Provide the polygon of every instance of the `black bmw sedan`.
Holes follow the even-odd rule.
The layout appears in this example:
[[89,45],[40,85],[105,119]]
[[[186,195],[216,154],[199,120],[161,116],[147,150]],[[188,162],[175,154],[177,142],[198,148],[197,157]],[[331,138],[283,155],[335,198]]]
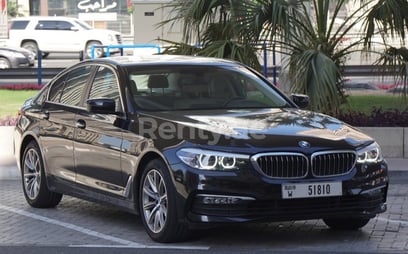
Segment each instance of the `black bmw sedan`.
[[293,220],[322,219],[330,228],[352,230],[365,226],[371,218],[386,210],[386,200],[389,179],[387,165],[375,140],[356,129],[332,117],[307,110],[308,97],[300,95],[286,96],[255,71],[239,63],[211,58],[159,55],[140,57],[116,57],[85,61],[65,69],[52,80],[34,97],[24,103],[15,131],[15,152],[20,168],[25,199],[33,207],[44,208],[57,206],[64,194],[115,206],[139,215],[150,237],[157,242],[171,242],[184,240],[192,229],[223,223]]

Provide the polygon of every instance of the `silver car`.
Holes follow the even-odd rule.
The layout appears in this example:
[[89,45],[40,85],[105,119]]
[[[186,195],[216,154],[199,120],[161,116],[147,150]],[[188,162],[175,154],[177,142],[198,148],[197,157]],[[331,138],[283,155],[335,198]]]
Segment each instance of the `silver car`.
[[34,66],[35,56],[33,53],[27,50],[22,48],[18,48],[0,47],[0,69],[16,68],[23,67],[27,67]]

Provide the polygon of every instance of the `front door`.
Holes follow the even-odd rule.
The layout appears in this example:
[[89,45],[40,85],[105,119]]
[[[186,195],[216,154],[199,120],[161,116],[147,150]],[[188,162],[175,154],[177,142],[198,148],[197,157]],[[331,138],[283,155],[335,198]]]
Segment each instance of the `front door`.
[[[119,125],[120,119],[117,115],[91,113],[83,109],[77,116],[76,121],[76,128],[74,140],[74,152],[76,172],[76,182],[82,185],[90,186],[94,189],[118,195],[124,196],[126,181],[124,176],[122,176],[121,163],[122,135],[122,130]],[[114,70],[107,67],[99,67],[96,73],[87,97],[87,99],[102,98],[106,98],[115,99],[117,111],[120,112],[122,108],[118,85],[118,80]]]

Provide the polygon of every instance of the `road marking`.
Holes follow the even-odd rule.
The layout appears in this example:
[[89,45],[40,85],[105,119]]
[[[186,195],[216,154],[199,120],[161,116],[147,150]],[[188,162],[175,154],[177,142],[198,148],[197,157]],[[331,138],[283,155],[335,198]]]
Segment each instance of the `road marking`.
[[[173,245],[164,244],[162,245],[147,245],[127,240],[112,236],[92,230],[83,227],[68,223],[42,216],[22,210],[0,204],[0,209],[6,211],[33,219],[45,222],[51,224],[59,226],[82,233],[91,236],[106,240],[120,244],[120,246],[116,245],[112,245],[113,248],[125,247],[130,248],[165,249],[179,249],[202,250],[209,250],[211,247],[203,246],[195,246]],[[72,245],[69,247],[110,247],[109,245]]]
[[386,218],[378,216],[377,219],[377,220],[381,221],[394,223],[399,224],[401,224],[405,226],[408,226],[408,221],[396,220]]

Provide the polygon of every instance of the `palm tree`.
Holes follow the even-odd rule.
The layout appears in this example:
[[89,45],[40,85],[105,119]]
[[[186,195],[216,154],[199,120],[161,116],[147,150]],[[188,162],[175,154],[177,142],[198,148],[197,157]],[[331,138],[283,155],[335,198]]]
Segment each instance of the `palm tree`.
[[[405,101],[408,93],[408,50],[405,45],[406,32],[408,28],[408,1],[404,0],[384,0],[378,2],[370,11],[365,22],[365,31],[366,35],[364,45],[366,48],[370,48],[371,44],[371,38],[376,34],[380,35],[385,46],[385,49],[375,63],[383,67],[393,69],[397,79],[397,84],[402,85],[402,95]],[[395,39],[399,39],[401,47],[397,47],[388,45],[387,40],[388,38]]]
[[[402,81],[406,81],[406,67],[408,56],[405,47],[397,48],[390,47],[386,44],[388,36],[401,38],[402,43],[405,39],[405,32],[408,27],[408,2],[404,0],[394,0],[360,1],[359,6],[345,17],[341,17],[341,12],[349,1],[312,0],[308,1],[290,0],[174,0],[168,7],[173,8],[174,18],[167,20],[162,23],[181,21],[184,25],[184,36],[182,42],[169,48],[166,53],[172,52],[228,58],[240,61],[259,70],[260,66],[257,56],[258,46],[267,43],[271,45],[279,45],[280,53],[287,55],[287,77],[291,89],[286,92],[304,93],[310,96],[311,109],[332,114],[336,114],[345,97],[343,90],[343,70],[345,60],[347,56],[357,51],[370,50],[372,46],[371,38],[378,33],[382,36],[386,50],[379,57],[377,64],[398,66],[398,70]],[[364,36],[344,46],[343,39],[360,28],[363,24],[364,30]],[[340,18],[344,18],[342,22],[337,23]]]
[[260,47],[256,43],[256,38],[250,42],[240,35],[241,24],[234,13],[233,6],[241,5],[243,1],[233,0],[220,0],[216,1],[212,0],[209,1],[205,0],[192,1],[184,0],[175,0],[164,7],[173,8],[173,13],[177,13],[173,18],[163,21],[160,25],[172,22],[182,21],[184,25],[183,36],[183,41],[179,42],[163,41],[172,44],[162,52],[166,53],[208,56],[232,59],[245,63],[258,70],[261,70],[261,65],[258,58],[257,53]]

